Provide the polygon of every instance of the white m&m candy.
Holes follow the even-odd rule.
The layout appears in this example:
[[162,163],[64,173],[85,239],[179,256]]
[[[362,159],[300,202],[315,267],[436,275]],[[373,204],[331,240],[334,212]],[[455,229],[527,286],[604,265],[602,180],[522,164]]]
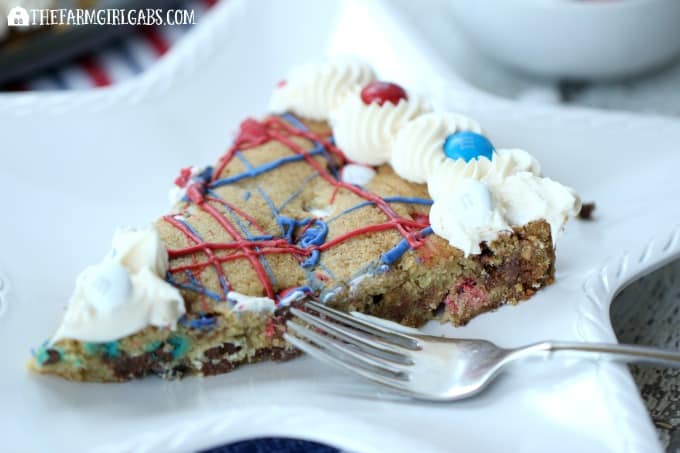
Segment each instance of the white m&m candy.
[[132,291],[132,283],[127,269],[117,262],[113,260],[106,260],[95,266],[90,267],[81,275],[79,283],[82,285],[83,294],[88,303],[98,312],[109,313],[126,303],[130,296]]

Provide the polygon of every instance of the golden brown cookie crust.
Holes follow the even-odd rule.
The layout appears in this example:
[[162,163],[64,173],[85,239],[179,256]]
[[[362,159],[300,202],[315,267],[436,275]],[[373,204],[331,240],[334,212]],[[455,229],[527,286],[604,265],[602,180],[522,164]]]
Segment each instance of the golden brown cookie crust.
[[[177,253],[197,243],[177,225],[187,224],[203,244],[231,244],[237,241],[214,212],[251,236],[282,238],[281,224],[271,210],[274,205],[278,216],[299,220],[313,218],[318,210],[327,212],[324,223],[327,227],[326,244],[364,227],[386,223],[390,219],[376,204],[366,203],[364,198],[321,177],[312,164],[304,160],[288,162],[259,175],[211,188],[200,195],[200,201],[181,202],[155,224],[170,253],[169,281],[179,285],[186,303],[186,321],[209,319],[210,328],[198,328],[187,322],[180,323],[176,331],[151,327],[116,342],[96,344],[67,340],[39,348],[29,366],[32,370],[81,381],[121,381],[154,373],[166,379],[191,374],[212,375],[229,371],[241,364],[268,359],[286,359],[297,354],[282,338],[288,309],[282,305],[273,312],[257,311],[236,312],[225,296],[225,288],[220,273],[226,277],[230,291],[253,296],[276,296],[292,288],[311,288],[312,296],[340,310],[356,310],[415,327],[433,319],[462,326],[475,316],[505,303],[515,304],[530,297],[538,289],[553,282],[555,255],[549,225],[544,221],[533,222],[482,245],[482,254],[468,257],[434,233],[418,239],[419,243],[388,265],[380,258],[405,239],[396,227],[354,236],[322,251],[317,264],[308,269],[300,265],[303,257],[290,253],[275,253],[252,256],[252,251],[200,249],[191,253]],[[213,181],[234,177],[259,166],[296,155],[290,144],[308,151],[318,146],[308,138],[290,135],[288,144],[270,138],[256,146],[249,142],[238,158],[216,163]],[[397,176],[389,165],[382,165],[364,189],[382,198],[429,199],[425,185],[410,183]],[[398,217],[427,225],[428,206],[424,204],[396,202],[388,204]],[[311,157],[323,170],[343,166],[342,155],[328,152]],[[331,132],[326,123],[304,121],[306,128],[326,140]],[[239,252],[244,256],[214,265],[218,260]],[[304,232],[305,226],[297,226],[291,237],[297,240]],[[210,265],[192,268],[188,277],[185,267],[213,261]],[[203,293],[189,287],[200,281]],[[258,266],[266,272],[267,281],[264,285]],[[229,205],[206,201],[210,196]],[[218,211],[205,210],[208,204]]]

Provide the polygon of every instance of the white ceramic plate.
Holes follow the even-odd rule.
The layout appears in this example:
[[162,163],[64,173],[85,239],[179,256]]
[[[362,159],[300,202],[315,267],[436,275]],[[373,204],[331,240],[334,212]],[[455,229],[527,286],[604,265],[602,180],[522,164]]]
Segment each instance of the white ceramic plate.
[[78,271],[105,253],[115,225],[143,225],[166,209],[166,191],[181,166],[211,162],[225,148],[242,117],[263,112],[272,87],[292,64],[316,58],[325,53],[354,52],[372,61],[384,76],[428,92],[438,104],[477,116],[499,146],[521,146],[533,152],[543,162],[545,173],[578,189],[585,199],[597,201],[596,222],[573,222],[560,242],[556,284],[536,295],[530,302],[479,317],[462,329],[430,324],[425,330],[463,337],[485,337],[507,347],[546,339],[615,341],[608,319],[608,306],[615,293],[629,281],[680,254],[680,236],[674,227],[680,217],[680,204],[672,201],[679,191],[680,125],[669,120],[597,113],[581,110],[528,109],[475,92],[463,85],[382,3],[326,1],[258,2],[235,0],[219,4],[211,15],[153,69],[138,80],[109,89],[83,93],[0,96],[0,185],[3,197],[0,239],[0,345],[4,366],[0,378],[2,449],[13,451],[184,451],[255,436],[278,435],[315,439],[355,451],[506,451],[510,445],[516,452],[571,451],[658,451],[655,433],[626,368],[604,363],[558,360],[524,365],[506,374],[481,397],[455,404],[431,404],[396,401],[369,384],[321,365],[306,357],[283,364],[263,363],[218,377],[167,382],[152,378],[120,385],[79,384],[28,374],[22,367],[32,348],[53,331]]

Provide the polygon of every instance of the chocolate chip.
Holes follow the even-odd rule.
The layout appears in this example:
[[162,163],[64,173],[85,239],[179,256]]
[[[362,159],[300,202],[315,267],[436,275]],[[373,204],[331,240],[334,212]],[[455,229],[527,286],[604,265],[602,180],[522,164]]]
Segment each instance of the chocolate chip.
[[285,348],[277,347],[273,347],[269,352],[269,359],[275,361],[286,361],[301,354],[296,350],[286,350]]
[[215,363],[211,362],[204,362],[202,365],[201,371],[203,375],[208,376],[229,372],[236,368],[243,363],[252,363],[266,360],[279,361],[285,361],[300,355],[301,353],[296,350],[290,350],[280,347],[273,347],[271,348],[258,350],[253,357],[249,359],[245,359],[235,362],[230,361],[225,359]]
[[201,371],[205,376],[211,376],[219,374],[226,373],[233,370],[236,367],[230,361],[226,360],[222,360],[214,364],[211,362],[204,362],[202,366]]
[[46,352],[47,356],[46,360],[41,364],[44,365],[49,365],[57,363],[61,360],[61,356],[59,352],[57,350],[51,349],[47,349]]
[[593,212],[594,211],[596,206],[594,202],[589,202],[591,203],[583,203],[580,211],[578,215],[579,219],[584,220],[592,220],[592,216]]
[[128,356],[126,355],[109,362],[115,376],[120,379],[126,379],[142,377],[150,371],[153,364],[152,353],[146,353],[136,356]]
[[204,352],[204,356],[212,360],[219,359],[226,356],[239,352],[242,348],[241,346],[236,344],[230,343],[224,343],[219,346],[214,347],[209,349]]

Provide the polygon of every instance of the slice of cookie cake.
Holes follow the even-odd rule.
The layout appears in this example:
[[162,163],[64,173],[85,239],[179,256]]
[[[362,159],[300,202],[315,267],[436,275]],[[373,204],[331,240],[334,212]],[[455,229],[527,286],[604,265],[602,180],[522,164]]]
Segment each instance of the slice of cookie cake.
[[538,162],[524,150],[495,148],[476,122],[457,114],[432,111],[422,99],[395,84],[376,81],[373,71],[367,64],[344,58],[299,67],[273,92],[271,117],[244,120],[232,147],[212,166],[183,168],[175,182],[172,211],[145,229],[116,231],[111,250],[101,262],[82,271],[56,334],[34,351],[29,369],[81,381],[121,381],[154,373],[166,378],[224,373],[241,364],[269,359],[284,360],[297,354],[283,339],[288,308],[311,298],[342,310],[356,310],[411,326],[419,326],[432,318],[462,326],[475,316],[505,303],[515,304],[554,281],[554,241],[566,221],[578,212],[580,201],[573,191],[541,175]]

